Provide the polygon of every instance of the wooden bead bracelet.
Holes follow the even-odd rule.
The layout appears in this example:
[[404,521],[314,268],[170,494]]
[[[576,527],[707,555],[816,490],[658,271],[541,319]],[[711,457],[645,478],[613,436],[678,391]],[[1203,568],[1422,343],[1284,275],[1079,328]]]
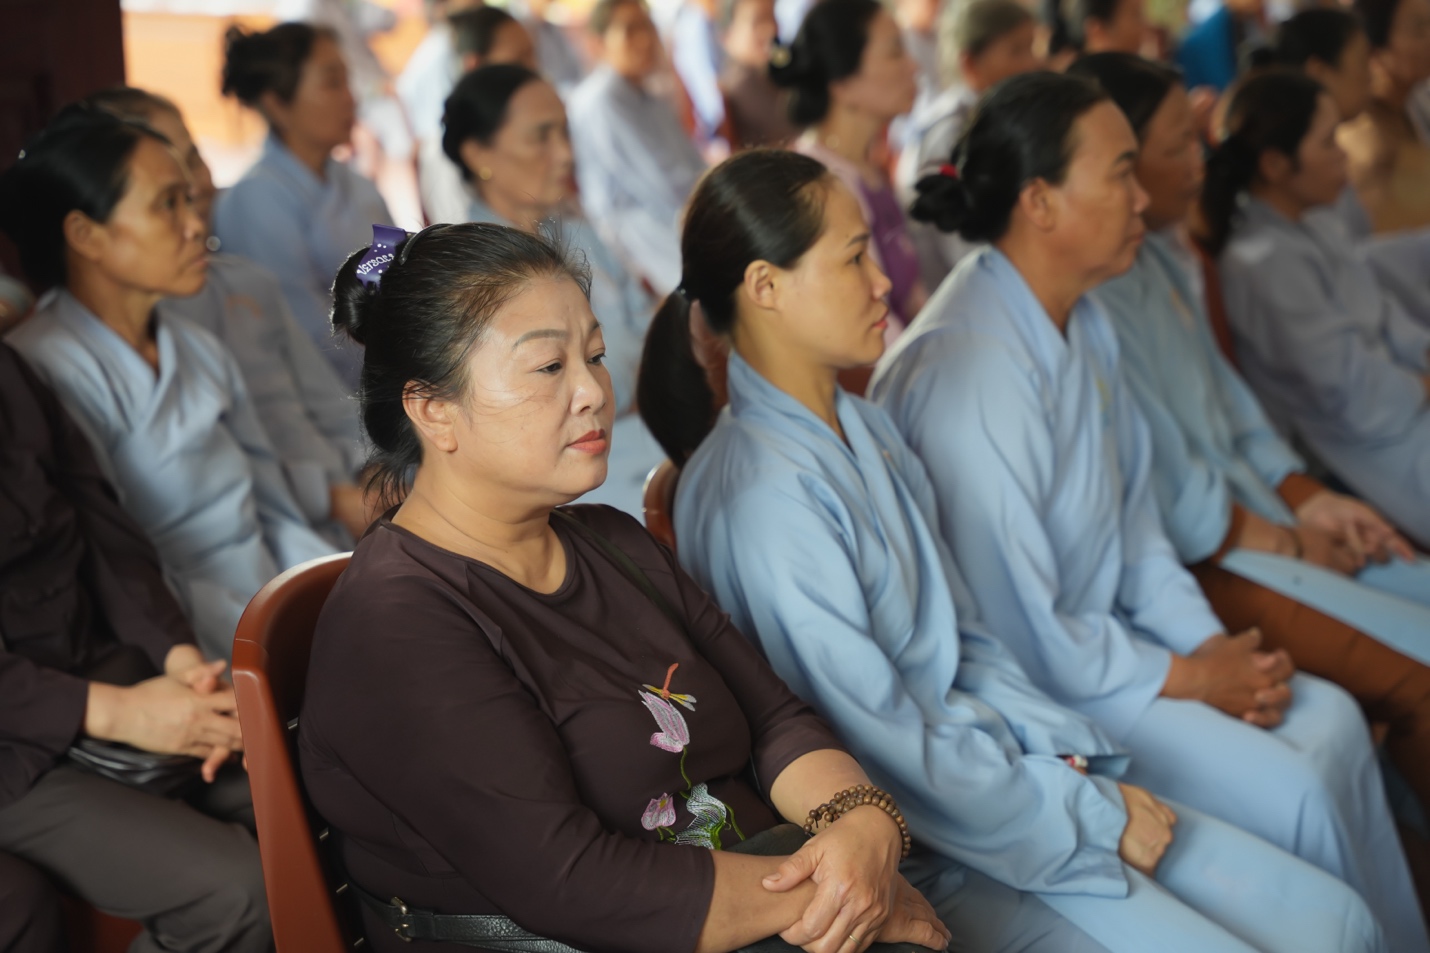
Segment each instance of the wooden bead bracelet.
[[837,793],[831,800],[810,811],[804,827],[805,832],[812,835],[834,823],[839,818],[856,808],[864,806],[876,807],[893,819],[900,829],[902,841],[901,859],[907,858],[911,851],[912,842],[906,821],[893,799],[887,792],[868,784],[862,784]]

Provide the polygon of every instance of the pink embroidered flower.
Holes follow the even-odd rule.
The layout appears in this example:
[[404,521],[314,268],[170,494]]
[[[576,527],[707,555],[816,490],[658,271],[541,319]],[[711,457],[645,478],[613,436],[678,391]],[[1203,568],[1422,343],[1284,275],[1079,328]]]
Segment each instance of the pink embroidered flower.
[[682,715],[670,702],[650,693],[642,691],[639,695],[643,703],[652,714],[661,730],[651,736],[650,744],[670,753],[681,753],[690,742],[689,730]]
[[672,795],[665,793],[660,798],[651,800],[642,817],[642,825],[647,830],[655,830],[662,827],[670,827],[676,820],[676,814]]

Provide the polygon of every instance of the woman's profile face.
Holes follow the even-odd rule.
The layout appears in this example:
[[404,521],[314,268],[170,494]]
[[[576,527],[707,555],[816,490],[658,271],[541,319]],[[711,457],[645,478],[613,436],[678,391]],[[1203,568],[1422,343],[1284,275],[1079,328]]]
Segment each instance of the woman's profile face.
[[642,80],[653,74],[659,65],[660,43],[655,26],[644,6],[635,0],[619,4],[613,11],[609,24],[600,37],[604,59],[617,74],[631,80]]
[[[192,206],[190,181],[171,148],[149,136],[141,136],[129,163],[127,188],[106,222],[93,224],[70,242],[72,254],[119,286],[165,296],[192,296],[203,289],[207,274],[206,227]],[[83,217],[77,210],[69,215]]]
[[321,33],[315,40],[308,57],[301,67],[300,77],[291,101],[284,103],[270,93],[264,97],[264,110],[281,137],[287,140],[296,138],[330,150],[348,142],[356,119],[356,105],[349,85],[347,68],[336,40]]
[[1094,105],[1076,121],[1071,132],[1074,148],[1064,181],[1050,189],[1046,234],[1062,260],[1069,262],[1092,286],[1128,270],[1134,261],[1146,228],[1140,218],[1149,200],[1134,174],[1139,145],[1122,111],[1109,100]]
[[463,146],[463,159],[473,173],[473,183],[490,204],[494,195],[500,195],[502,208],[530,208],[534,220],[544,218],[566,199],[572,190],[573,158],[564,107],[553,87],[544,80],[525,83],[508,101],[505,122],[486,145],[471,139]]
[[1149,199],[1142,218],[1150,229],[1160,229],[1183,220],[1200,194],[1204,171],[1204,164],[1193,111],[1184,87],[1178,84],[1171,87],[1146,127],[1135,167],[1136,177]]
[[1430,77],[1430,0],[1400,0],[1393,18],[1386,48],[1379,53],[1379,58],[1388,71],[1402,86],[1412,86]]
[[889,14],[881,10],[870,20],[858,71],[853,75],[834,82],[830,87],[832,99],[885,121],[891,120],[910,111],[917,95],[917,65],[905,48],[898,26]]
[[581,289],[567,276],[537,278],[500,307],[467,360],[468,383],[455,426],[459,469],[476,476],[481,485],[496,487],[543,504],[566,503],[600,485],[606,477],[614,404],[609,373],[603,364],[604,346],[601,330]]
[[1330,95],[1323,92],[1318,98],[1318,103],[1310,128],[1298,147],[1295,166],[1286,181],[1286,188],[1303,207],[1309,208],[1334,204],[1347,185],[1347,157],[1337,141],[1336,131],[1340,121],[1339,111]]
[[788,282],[784,293],[781,335],[802,353],[813,356],[819,365],[841,369],[873,364],[882,355],[889,312],[887,299],[892,284],[871,256],[869,230],[855,197],[843,183],[831,178],[821,187],[824,191],[823,233],[792,268],[783,273]]

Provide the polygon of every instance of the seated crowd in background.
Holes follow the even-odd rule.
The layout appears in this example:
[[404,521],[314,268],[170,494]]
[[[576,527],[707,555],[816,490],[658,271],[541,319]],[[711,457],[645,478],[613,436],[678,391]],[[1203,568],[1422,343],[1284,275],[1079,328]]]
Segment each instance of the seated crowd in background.
[[[1145,0],[722,0],[597,0],[580,41],[535,1],[505,8],[427,0],[428,34],[394,84],[370,50],[361,5],[293,0],[293,22],[226,32],[222,89],[265,120],[262,154],[232,187],[218,191],[177,106],[161,94],[119,87],[66,106],[0,176],[0,227],[18,249],[25,282],[0,274],[0,947],[30,953],[59,944],[60,891],[145,925],[133,949],[267,950],[272,942],[233,692],[224,675],[240,613],[277,573],[323,554],[355,551],[319,618],[298,737],[301,778],[360,897],[364,932],[375,950],[408,949],[407,904],[461,935],[472,913],[584,950],[726,952],[771,938],[818,953],[952,948],[980,953],[1430,952],[1423,906],[1401,838],[1422,848],[1430,795],[1430,33],[1430,0],[1369,0],[1274,15],[1260,0],[1199,3],[1176,44],[1151,29]],[[334,150],[366,140],[419,187],[426,229],[396,229],[379,185]],[[138,787],[97,771],[89,756],[113,744],[187,759],[173,785]],[[670,549],[639,525],[646,476],[667,459],[675,468]]]

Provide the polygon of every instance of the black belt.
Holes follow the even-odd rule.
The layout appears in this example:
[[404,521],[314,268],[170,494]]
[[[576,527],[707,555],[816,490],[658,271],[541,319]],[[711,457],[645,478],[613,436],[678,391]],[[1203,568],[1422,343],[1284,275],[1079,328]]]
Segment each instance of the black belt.
[[386,902],[350,882],[351,887],[362,901],[384,924],[405,941],[420,940],[441,941],[476,947],[496,953],[582,953],[576,949],[556,941],[530,933],[505,916],[497,915],[448,915],[413,907],[394,897]]

